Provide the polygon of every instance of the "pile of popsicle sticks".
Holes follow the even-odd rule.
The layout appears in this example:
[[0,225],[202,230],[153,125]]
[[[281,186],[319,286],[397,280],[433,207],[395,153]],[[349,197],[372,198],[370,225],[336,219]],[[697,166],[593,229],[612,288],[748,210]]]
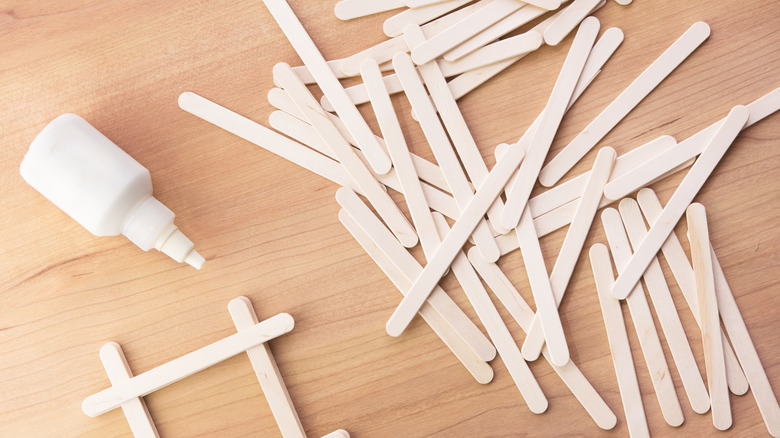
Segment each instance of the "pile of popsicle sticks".
[[[611,429],[618,419],[573,362],[557,311],[598,210],[620,199],[620,213],[608,208],[601,216],[620,276],[613,280],[607,248],[597,244],[591,254],[626,417],[632,436],[649,434],[617,300],[627,302],[666,423],[677,427],[684,419],[640,280],[644,279],[692,408],[698,414],[712,409],[714,425],[721,430],[731,425],[727,391],[744,395],[750,385],[770,434],[780,435],[780,409],[718,263],[711,259],[703,208],[690,203],[740,131],[780,109],[780,87],[746,106],[735,106],[728,116],[678,144],[674,138],[665,135],[618,157],[612,147],[601,148],[591,171],[558,185],[562,177],[711,34],[707,23],[696,22],[650,65],[565,148],[543,167],[561,120],[622,42],[623,32],[612,27],[599,38],[600,22],[590,14],[605,2],[577,0],[557,11],[560,1],[481,0],[408,0],[396,1],[344,0],[335,6],[338,17],[350,18],[391,8],[410,7],[385,21],[384,30],[391,39],[342,60],[326,61],[285,0],[263,0],[305,65],[297,68],[281,63],[272,69],[276,86],[267,96],[276,110],[269,121],[282,135],[189,91],[178,98],[181,108],[343,186],[335,193],[341,222],[405,297],[387,322],[387,333],[399,337],[418,312],[479,383],[488,383],[494,375],[488,362],[499,353],[531,412],[545,412],[548,402],[525,361],[544,357],[601,429]],[[496,166],[488,170],[455,101],[544,43],[557,44],[579,26],[545,109],[517,142],[496,146]],[[655,255],[663,252],[703,333],[709,394],[697,366]],[[409,152],[390,94],[403,91],[437,160],[435,164]],[[536,307],[535,313],[495,263],[501,256],[520,248]],[[452,269],[489,336],[492,344],[437,284]],[[645,186],[690,166],[689,172],[665,208]],[[539,238],[569,224],[568,232],[550,275],[541,254]],[[672,231],[688,207],[693,223],[690,240],[697,246],[692,269]],[[480,276],[527,334],[521,350],[498,314]],[[355,106],[369,101],[383,137],[373,134]],[[386,192],[389,187],[404,195],[413,226]],[[550,11],[550,16],[517,37],[499,38]],[[419,242],[428,264],[423,266],[407,251]],[[363,83],[345,89],[338,79],[359,76]],[[316,83],[325,96],[318,102],[306,86]],[[537,180],[550,189],[534,197],[529,196]],[[627,196],[638,191],[639,206]],[[475,245],[465,253],[463,247],[471,238]],[[720,334],[719,316],[727,332]],[[454,221],[451,230],[445,216]]]
[[[295,322],[289,314],[281,313],[259,323],[249,299],[242,296],[229,301],[228,310],[238,332],[230,336],[138,375],[133,376],[120,345],[114,342],[107,343],[100,349],[100,357],[112,386],[88,397],[83,401],[82,410],[91,418],[121,407],[134,437],[159,437],[157,429],[142,397],[239,354],[246,352],[283,437],[306,438],[304,430],[267,342],[292,330]],[[340,429],[328,434],[323,438],[349,438],[348,432]]]

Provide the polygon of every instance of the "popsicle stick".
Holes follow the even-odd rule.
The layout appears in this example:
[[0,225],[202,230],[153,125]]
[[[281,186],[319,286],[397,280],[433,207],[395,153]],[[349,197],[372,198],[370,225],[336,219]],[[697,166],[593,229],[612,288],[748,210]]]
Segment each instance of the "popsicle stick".
[[296,164],[340,185],[347,186],[354,186],[354,182],[348,177],[339,163],[326,157],[319,153],[306,147],[232,111],[191,92],[184,92],[179,96],[178,103],[182,109],[198,117]]
[[464,72],[519,56],[525,55],[538,49],[543,42],[542,35],[534,31],[530,31],[522,34],[501,40],[476,50],[469,54],[453,62],[445,61],[439,61],[442,73],[445,77],[450,77]]
[[[675,233],[671,232],[661,249],[666,260],[697,323],[701,328],[701,321],[699,313],[697,294],[693,270],[680,242]],[[729,387],[732,393],[739,395],[745,394],[749,386],[745,376],[735,354],[736,346],[733,351],[724,333],[722,337],[726,362],[727,375]],[[654,223],[661,214],[663,207],[654,192],[650,189],[641,189],[637,195],[637,199],[644,215],[649,223]]]
[[322,91],[334,107],[337,113],[342,119],[350,132],[368,158],[372,168],[379,174],[383,174],[389,171],[391,166],[389,157],[379,144],[370,129],[330,68],[314,43],[290,7],[286,0],[262,0],[309,71],[313,75]]
[[[702,153],[714,134],[724,122],[724,118],[685,140],[676,148],[656,157],[610,183],[605,189],[605,196],[611,199],[619,199],[650,184],[664,174],[683,165]],[[750,115],[743,129],[746,129],[764,118],[780,109],[780,87],[747,105]]]
[[383,30],[386,35],[390,37],[395,37],[401,35],[407,25],[412,24],[421,25],[449,13],[454,10],[471,2],[473,0],[448,0],[418,8],[411,8],[401,12],[387,19],[383,24]]
[[421,274],[417,278],[404,299],[396,309],[386,326],[387,332],[392,336],[399,336],[407,326],[452,262],[459,251],[482,220],[484,215],[503,189],[508,180],[520,164],[524,156],[524,147],[515,145],[506,152],[502,160],[495,165],[486,179],[463,210],[459,218]]
[[[408,99],[413,109],[420,118],[420,124],[455,199],[462,212],[473,195],[473,191],[463,171],[442,125],[412,62],[407,54],[397,54],[393,60],[393,64],[405,90]],[[487,224],[483,219],[473,232],[476,245],[488,260],[497,260],[499,256],[499,251]]]
[[[624,38],[624,35],[621,29],[614,27],[606,30],[593,46],[576,86],[572,94],[572,98],[569,102],[567,110],[569,109],[595,78],[599,74],[606,63],[622,43]],[[606,0],[602,0],[597,6],[594,11],[603,6]]]
[[348,432],[342,429],[339,429],[324,436],[321,438],[350,438],[350,436]]
[[[710,398],[694,357],[662,270],[658,259],[654,258],[645,272],[643,277],[667,343],[692,409],[697,413],[702,414],[707,412],[710,407]],[[622,200],[619,205],[619,210],[631,244],[635,248],[645,238],[647,231],[639,206],[635,200],[628,198]]]
[[495,0],[488,5],[435,36],[416,46],[410,46],[412,60],[418,65],[428,63],[505,17],[521,8],[525,4],[516,0]]
[[745,106],[737,106],[731,110],[724,123],[715,135],[710,143],[685,177],[657,220],[653,224],[647,236],[635,251],[624,271],[619,276],[613,287],[613,295],[619,299],[625,298],[637,283],[642,274],[668,237],[686,209],[732,143],[748,119],[749,112]]
[[327,117],[310,108],[300,108],[308,120],[324,141],[328,145],[344,168],[347,174],[351,177],[397,238],[405,247],[410,248],[416,245],[418,241],[417,234],[393,200],[382,188],[379,183],[369,171],[350,146]]
[[707,220],[704,206],[698,203],[693,203],[687,208],[686,213],[688,228],[688,236],[691,248],[691,256],[695,278],[700,316],[702,321],[702,338],[707,376],[707,381],[710,393],[711,401],[713,424],[717,430],[727,430],[732,424],[731,409],[728,390],[719,313],[717,303]]
[[693,25],[646,69],[576,137],[546,165],[539,175],[540,182],[547,187],[553,186],[591,149],[678,66],[700,45],[710,36],[710,28],[705,22],[698,22]]
[[[547,409],[548,403],[546,398],[530,369],[521,354],[519,349],[497,310],[493,304],[479,278],[463,252],[459,251],[452,265],[452,269],[478,316],[482,322],[517,387],[520,391],[530,410],[535,413],[542,413]],[[434,214],[439,233],[442,238],[449,232],[449,227],[444,217],[439,214]]]
[[[426,87],[446,129],[469,178],[476,188],[480,187],[489,172],[476,143],[457,104],[448,87],[444,76],[437,63],[431,62],[419,66],[419,71],[425,83]],[[500,199],[489,209],[487,214],[494,229],[501,234],[506,234],[509,230],[500,226],[499,221],[500,214],[503,209],[503,203]],[[410,26],[406,28],[405,37],[410,46],[426,41],[420,27]]]
[[[479,358],[475,352],[449,324],[439,312],[433,308],[429,300],[420,308],[420,315],[424,320],[464,366],[469,373],[481,384],[489,383],[493,378],[493,370],[487,362]],[[343,208],[339,213],[339,219],[360,245],[391,281],[402,294],[407,293],[412,281],[400,270],[396,266],[361,228],[353,218]]]
[[616,4],[617,3],[624,6],[627,5],[631,4],[633,0],[616,0]]
[[[308,85],[316,83],[316,80],[305,66],[297,66],[292,68],[293,70],[299,78],[303,83]],[[332,60],[327,62],[328,66],[330,67],[334,75],[339,79],[343,79],[349,77],[342,71],[340,67],[342,60]],[[274,83],[278,86],[278,84]]]
[[[478,251],[473,248],[468,253],[469,259],[474,267],[521,328],[527,332],[530,327],[534,314],[530,307],[523,299],[509,280],[495,263],[487,262],[480,256]],[[617,418],[574,363],[570,361],[562,367],[558,367],[552,364],[548,350],[545,346],[542,351],[542,355],[599,427],[605,430],[611,430],[616,424]]]
[[533,294],[544,339],[549,348],[553,365],[564,366],[569,360],[569,351],[558,312],[550,280],[530,213],[527,208],[520,220],[516,233],[528,278]]
[[[751,390],[769,433],[774,437],[780,436],[780,407],[759,358],[752,340],[745,324],[721,266],[714,251],[711,246],[712,260],[718,309],[726,331],[733,342],[736,352],[745,371]],[[724,351],[729,351],[727,342],[723,342]]]
[[[359,198],[353,192],[346,188],[341,188],[336,193],[336,199],[339,204],[355,221],[374,243],[406,277],[409,283],[421,273],[422,268],[415,258],[399,245],[385,227]],[[457,331],[468,345],[470,345],[478,357],[485,361],[492,360],[495,356],[496,350],[479,330],[447,295],[442,289],[436,288],[427,300]]]
[[406,5],[407,6],[411,8],[417,8],[434,4],[439,3],[440,3],[447,0],[403,0],[403,1]]
[[[285,127],[289,129],[295,127],[304,130],[313,130],[296,106],[283,90],[274,87],[269,93],[269,102],[273,106],[281,110],[288,115],[293,117],[302,123],[296,123],[288,117],[284,118],[277,114],[272,113],[269,117],[269,124],[276,129],[294,138],[296,138],[288,132],[284,131]],[[412,154],[412,159],[420,178],[443,192],[449,193],[449,188],[439,166],[415,154]],[[328,114],[329,118],[348,142],[354,146],[357,146],[355,141],[349,133],[340,118],[336,115],[332,114]],[[384,141],[381,137],[377,137],[377,141],[385,148],[386,146]],[[383,176],[375,173],[379,179]],[[310,146],[312,144],[302,142]]]
[[114,409],[132,399],[146,395],[214,365],[292,330],[294,322],[291,316],[285,313],[280,313],[249,328],[141,374],[135,376],[88,397],[82,402],[82,409],[87,416],[94,417]]
[[528,158],[523,162],[514,185],[507,192],[507,202],[501,218],[502,225],[508,228],[516,226],[525,207],[531,191],[541,169],[559,125],[571,99],[573,91],[580,76],[589,54],[594,44],[600,27],[598,19],[591,16],[584,20],[577,33],[562,67],[545,108],[539,118],[538,128],[533,131],[531,143],[533,147],[529,150]]
[[634,438],[650,436],[629,342],[619,300],[615,299],[610,293],[614,279],[608,250],[604,244],[594,244],[589,251],[590,260],[606,331],[616,377],[630,436]]
[[[410,51],[403,36],[399,35],[348,57],[343,59],[341,63],[341,70],[346,74],[357,76],[359,73],[359,67],[363,60],[367,58],[373,59],[380,65],[391,60],[396,53]],[[430,37],[444,30],[472,13],[487,4],[485,1],[478,1],[429,22],[421,26],[426,36]]]
[[[645,360],[647,367],[662,413],[667,424],[676,427],[682,424],[684,420],[683,414],[665,358],[664,353],[653,320],[642,284],[637,283],[633,291],[626,299]],[[623,271],[631,255],[631,248],[618,211],[612,208],[607,208],[601,213],[602,224],[607,237],[608,243],[619,273]]]
[[[268,344],[264,343],[246,350],[248,356],[276,422],[284,438],[307,437],[275,361]],[[242,296],[229,301],[228,309],[235,326],[238,331],[246,330],[259,323],[257,316],[248,298]]]
[[[553,210],[569,202],[579,198],[582,191],[582,187],[590,176],[591,171],[587,171],[534,197],[529,199],[529,205],[533,217],[538,217],[543,214]],[[608,181],[614,181],[649,160],[676,146],[676,142],[673,136],[664,135],[640,146],[618,157]],[[601,203],[605,203],[611,203],[611,199],[602,196]]]
[[334,8],[334,12],[337,18],[344,21],[375,14],[405,7],[407,6],[405,2],[401,0],[342,0],[337,2]]
[[554,46],[558,44],[583,20],[588,16],[601,0],[574,0],[571,5],[566,8],[563,14],[556,19],[545,31],[544,36],[544,42],[549,45]]
[[[570,280],[596,213],[605,183],[609,178],[616,156],[614,149],[608,147],[600,150],[577,206],[574,216],[555,263],[549,280],[554,297],[556,309],[560,306]],[[543,315],[534,316],[532,324],[523,346],[523,356],[528,360],[536,360],[540,353],[546,337],[542,331],[543,325],[540,320]],[[530,212],[525,213],[531,217]]]
[[[128,400],[121,404],[122,411],[127,420],[134,438],[159,438],[158,432],[144,400],[140,397],[136,397]],[[108,342],[101,347],[99,355],[104,368],[112,385],[116,385],[133,377],[121,347],[120,345],[114,342]]]
[[543,15],[550,11],[531,5],[525,5],[516,11],[475,35],[443,55],[444,61],[453,62],[469,54]]

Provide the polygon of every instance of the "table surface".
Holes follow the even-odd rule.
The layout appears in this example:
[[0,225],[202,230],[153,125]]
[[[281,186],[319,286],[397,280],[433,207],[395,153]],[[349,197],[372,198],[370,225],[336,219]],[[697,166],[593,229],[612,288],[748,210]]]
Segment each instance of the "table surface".
[[[263,124],[272,110],[266,99],[275,62],[301,63],[260,1],[78,0],[59,2],[0,0],[0,206],[0,436],[117,436],[131,433],[119,409],[93,419],[81,413],[81,400],[110,384],[97,356],[100,346],[111,340],[122,345],[133,373],[140,373],[235,332],[226,307],[230,298],[248,296],[261,319],[286,311],[296,319],[295,329],[270,344],[308,435],[319,436],[342,427],[356,437],[421,436],[594,436],[602,433],[546,363],[530,364],[551,404],[544,415],[530,414],[500,359],[492,362],[496,377],[488,385],[478,385],[418,317],[400,339],[387,336],[383,327],[401,296],[337,220],[336,185],[178,109],[177,95],[192,90]],[[553,154],[565,145],[652,61],[696,20],[711,24],[712,37],[600,142],[624,152],[665,133],[682,140],[724,116],[733,105],[749,103],[780,85],[780,8],[775,0],[745,0],[737,2],[637,0],[627,8],[611,1],[596,14],[605,29],[616,25],[625,31],[624,43],[565,119],[553,146]],[[67,111],[81,115],[151,171],[157,197],[177,214],[176,222],[208,262],[200,272],[156,252],[143,253],[123,237],[94,237],[22,181],[17,169],[31,140],[51,119]],[[779,115],[775,114],[742,133],[696,199],[708,208],[712,239],[773,388],[780,389],[780,330],[778,280],[780,245]],[[243,354],[145,397],[162,436],[279,436],[248,359]],[[461,108],[489,166],[495,144],[518,138],[544,106],[572,37],[534,53],[461,100]],[[560,311],[573,359],[619,418],[614,433],[628,434],[592,277],[584,252]],[[327,59],[342,58],[383,40],[381,24],[392,12],[342,23],[333,15],[334,0],[319,2],[296,0],[291,5]],[[677,371],[670,365],[686,423],[677,429],[664,424],[633,332],[630,337],[651,433],[655,435],[714,436],[711,416],[694,414],[684,396]],[[759,436],[767,433],[751,394],[731,397],[734,421],[730,436]],[[704,368],[701,340],[690,313],[664,263],[678,309],[702,373]],[[500,265],[528,301],[533,302],[518,252],[502,258]],[[541,240],[547,263],[551,267],[566,232],[564,228]],[[431,158],[418,127],[407,117],[402,121],[414,151]],[[454,280],[448,276],[441,284],[476,322],[474,313]],[[653,186],[665,203],[685,173],[681,172]],[[500,311],[519,344],[525,337],[499,304]],[[597,221],[585,246],[606,241]],[[593,150],[568,177],[589,168],[596,154]],[[399,96],[394,100],[404,111],[409,105]],[[369,108],[360,108],[376,130]]]

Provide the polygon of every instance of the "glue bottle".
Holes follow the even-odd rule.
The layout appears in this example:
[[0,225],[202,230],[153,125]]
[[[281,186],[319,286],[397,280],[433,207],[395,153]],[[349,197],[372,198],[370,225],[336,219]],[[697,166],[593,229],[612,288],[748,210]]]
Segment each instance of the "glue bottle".
[[96,236],[111,236],[122,234],[146,252],[154,247],[179,262],[185,262],[199,270],[206,260],[194,250],[194,245],[174,224],[174,213],[153,196],[152,184],[149,171],[82,118],[73,114],[64,114],[51,121],[33,141],[20,166],[20,172],[25,181]]

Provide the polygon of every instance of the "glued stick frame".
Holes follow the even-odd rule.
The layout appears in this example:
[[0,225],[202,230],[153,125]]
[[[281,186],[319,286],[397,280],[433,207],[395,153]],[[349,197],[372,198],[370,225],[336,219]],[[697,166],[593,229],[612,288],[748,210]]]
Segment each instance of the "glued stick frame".
[[[284,438],[305,438],[306,435],[294,405],[290,397],[283,379],[268,345],[264,343],[246,350],[247,355],[277,424]],[[259,323],[258,319],[250,301],[247,297],[241,296],[229,301],[228,309],[235,326],[238,331],[246,330]]]
[[693,203],[687,208],[686,213],[688,228],[688,237],[691,249],[691,256],[695,279],[699,311],[702,324],[702,339],[709,391],[711,400],[711,409],[713,424],[717,430],[728,430],[732,424],[732,415],[728,389],[718,306],[715,288],[713,267],[706,213],[704,206],[698,203]]
[[649,437],[650,435],[630,346],[619,300],[613,297],[610,292],[614,278],[608,248],[602,244],[594,244],[589,251],[590,261],[606,331],[612,359],[629,433],[632,438]]
[[86,398],[82,404],[82,409],[87,416],[94,417],[119,407],[123,403],[129,400],[146,395],[239,354],[250,348],[261,344],[292,330],[294,323],[293,318],[289,314],[280,313],[253,326],[145,372]]
[[[521,354],[512,336],[494,305],[490,299],[483,285],[463,251],[460,251],[453,262],[452,269],[479,318],[483,324],[516,385],[531,411],[538,414],[547,410],[548,402],[537,381]],[[439,214],[434,214],[435,221],[441,238],[449,232],[449,227],[443,216]]]
[[[671,232],[661,248],[662,252],[697,323],[701,328],[701,322],[699,314],[697,294],[693,269],[681,244],[675,233]],[[749,388],[748,382],[742,370],[735,354],[736,344],[733,350],[724,333],[722,337],[726,361],[727,375],[730,391],[736,395],[744,395]],[[641,209],[649,224],[655,222],[661,214],[663,207],[652,189],[641,189],[636,196]],[[724,327],[726,323],[724,318]]]
[[642,274],[668,237],[686,209],[735,139],[748,119],[750,113],[745,106],[736,106],[730,112],[725,121],[705,150],[694,164],[677,189],[659,217],[653,224],[647,236],[636,249],[628,264],[616,281],[613,287],[613,295],[619,299],[625,299],[638,282]]
[[[394,239],[387,229],[355,194],[347,188],[341,188],[336,193],[336,199],[339,204],[371,239],[373,243],[389,258],[393,265],[404,274],[407,282],[410,282],[422,272],[422,266]],[[446,294],[441,288],[436,288],[427,301],[442,315],[459,334],[481,360],[488,361],[492,360],[496,354],[496,350],[482,333],[463,312]]]
[[588,17],[581,25],[576,35],[545,107],[537,120],[539,124],[531,136],[528,156],[521,166],[514,184],[507,191],[507,201],[501,217],[502,225],[507,228],[514,228],[520,222],[520,216],[524,210],[534,184],[538,176],[564,114],[573,95],[574,89],[581,75],[589,54],[595,43],[600,26],[599,20],[594,17]]
[[637,105],[708,38],[710,34],[710,28],[705,22],[698,22],[694,24],[648,67],[576,137],[545,166],[539,175],[539,179],[542,185],[549,187],[554,185],[589,151],[631,111]]
[[[159,438],[158,432],[144,400],[140,396],[129,400],[121,404],[122,410],[126,418],[134,437],[139,438]],[[102,346],[99,353],[100,359],[112,385],[116,385],[133,377],[130,369],[120,345],[114,342],[108,342]]]
[[380,174],[387,173],[392,166],[389,157],[379,144],[362,116],[357,109],[310,37],[290,7],[286,0],[262,0],[295,50],[321,89],[344,122],[350,132],[366,155],[373,169]]
[[[597,211],[605,183],[609,178],[614,165],[616,153],[614,149],[607,147],[600,150],[584,189],[579,200],[569,229],[562,245],[550,276],[550,283],[554,296],[556,308],[560,306],[570,280]],[[523,346],[523,356],[528,360],[534,360],[538,358],[545,340],[539,316],[535,316]]]
[[[393,64],[411,105],[420,118],[420,125],[441,169],[459,208],[463,211],[473,196],[473,190],[463,170],[441,122],[420,78],[408,54],[403,53],[395,56],[393,60]],[[487,223],[483,218],[474,230],[473,234],[476,245],[488,260],[498,260],[500,252]]]
[[[493,378],[493,370],[487,362],[479,358],[475,352],[453,328],[447,322],[441,314],[434,309],[430,301],[421,306],[420,315],[478,383],[487,385]],[[390,259],[373,241],[347,211],[343,209],[339,211],[339,219],[348,231],[402,294],[406,293],[411,285],[411,281],[402,270],[398,269]]]
[[[437,111],[464,167],[469,178],[477,189],[483,182],[489,172],[480,151],[462,114],[454,97],[449,90],[446,80],[437,63],[432,62],[418,66],[418,70],[421,75]],[[499,220],[501,211],[504,206],[501,200],[497,199],[487,214],[493,228],[501,234],[506,234],[509,230],[500,226]],[[419,27],[409,25],[405,32],[405,37],[410,45],[425,41],[425,37]]]
[[524,147],[518,145],[514,145],[507,150],[502,160],[495,165],[483,184],[471,199],[450,231],[443,240],[439,249],[417,278],[404,299],[398,306],[386,325],[387,332],[392,336],[398,336],[403,332],[432,291],[454,259],[458,252],[466,242],[483,217],[500,193],[525,156]]
[[[657,258],[655,258],[648,267],[643,276],[648,293],[651,299],[674,362],[692,408],[697,414],[705,414],[710,408],[710,398],[689,344],[674,302]],[[631,245],[635,247],[645,238],[647,231],[638,203],[634,199],[626,198],[619,203],[619,211],[630,240]]]
[[[665,420],[670,425],[674,427],[680,426],[685,421],[659,338],[642,285],[637,283],[633,291],[626,299],[632,318],[658,402]],[[619,272],[624,271],[631,254],[631,248],[619,212],[612,208],[607,208],[601,213],[602,223],[612,255]]]
[[[516,290],[510,281],[496,264],[484,260],[473,247],[468,254],[469,259],[476,270],[523,331],[528,332],[535,313]],[[616,425],[617,419],[613,412],[574,363],[570,361],[562,367],[558,367],[552,364],[546,345],[542,351],[542,355],[599,427],[604,430],[610,430]]]

